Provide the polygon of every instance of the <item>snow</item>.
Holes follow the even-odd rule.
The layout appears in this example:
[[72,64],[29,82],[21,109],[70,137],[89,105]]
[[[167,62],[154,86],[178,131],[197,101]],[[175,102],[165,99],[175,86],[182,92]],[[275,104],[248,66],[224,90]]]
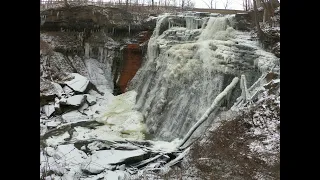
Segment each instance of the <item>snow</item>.
[[59,144],[65,141],[63,140],[70,137],[70,136],[68,132],[66,132],[63,134],[58,136],[54,136],[50,137],[46,140],[47,145],[53,147],[54,147]]
[[103,113],[107,111],[108,107],[109,104],[111,103],[115,96],[111,93],[108,91],[103,91],[104,95],[102,96],[95,92],[96,91],[91,90],[90,92],[89,90],[89,94],[95,96],[97,101],[96,103],[88,108],[90,112],[91,112],[95,113],[92,115],[96,118],[100,117]]
[[173,139],[175,140],[169,142],[165,141],[151,141],[152,145],[152,149],[155,150],[166,152],[172,152],[176,150],[178,146],[181,142],[181,139],[175,138],[177,139]]
[[67,99],[66,104],[69,105],[76,106],[80,106],[85,100],[86,96],[84,95],[75,95],[73,96],[72,96],[68,98]]
[[84,115],[77,110],[72,110],[74,111],[71,111],[62,115],[62,118],[64,122],[74,122],[86,120],[89,120],[89,117],[85,115]]
[[104,150],[95,152],[92,156],[91,156],[81,165],[81,169],[93,173],[99,173],[106,169],[110,169],[114,166],[109,164],[121,163],[124,159],[126,159],[130,157],[135,157],[140,156],[146,154],[146,152],[140,149],[138,150],[129,151],[125,150]]
[[58,83],[52,82],[51,83],[53,84],[56,91],[56,95],[59,97],[60,97],[64,94],[64,90],[63,89]]
[[[247,122],[252,125],[251,130],[248,134],[259,137],[259,140],[256,140],[250,143],[249,148],[252,153],[257,154],[259,158],[267,163],[267,164],[272,165],[278,161],[278,157],[280,150],[280,117],[276,109],[280,107],[279,101],[280,95],[276,99],[274,94],[266,93],[266,89],[262,94],[262,95],[256,103],[256,108],[252,117],[253,118],[245,119],[243,120]],[[280,82],[279,78],[270,82]],[[244,107],[244,111],[248,110]],[[278,93],[281,91],[277,89]]]
[[53,104],[47,104],[49,105],[44,105],[43,108],[43,110],[46,116],[49,117],[52,115],[55,110],[55,108]]
[[89,80],[85,77],[77,73],[72,73],[72,74],[74,77],[74,79],[65,82],[69,87],[76,91],[80,92],[84,92],[86,89],[89,83]]
[[55,127],[59,125],[60,124],[62,123],[60,122],[55,121],[51,121],[46,124],[48,128],[49,127]]
[[78,110],[79,112],[84,113],[84,111],[90,106],[85,102]]
[[63,90],[67,96],[72,96],[74,94],[73,90],[69,87],[68,86],[64,86],[63,89]]
[[66,99],[66,100],[65,104],[67,105],[78,106],[82,105],[85,101],[86,97],[85,95],[75,95],[73,96],[72,96]]
[[87,159],[87,155],[83,152],[75,148],[73,144],[69,144],[67,145],[62,145],[58,146],[54,149],[55,148],[48,147],[44,150],[46,151],[48,155],[48,159],[47,159],[43,156],[41,156],[41,163],[40,168],[42,169],[49,168],[49,170],[53,170],[56,174],[63,174],[64,179],[76,178],[75,173],[81,173],[79,166],[82,163]]
[[88,94],[84,94],[87,96],[87,99],[86,99],[88,103],[90,106],[96,103],[96,97],[92,95]]

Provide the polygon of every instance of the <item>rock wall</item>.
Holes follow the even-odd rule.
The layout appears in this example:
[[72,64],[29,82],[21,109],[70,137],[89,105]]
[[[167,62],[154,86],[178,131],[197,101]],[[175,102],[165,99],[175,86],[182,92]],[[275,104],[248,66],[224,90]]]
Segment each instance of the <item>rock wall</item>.
[[[110,94],[121,85],[121,93],[125,91],[126,83],[131,80],[135,73],[141,65],[143,53],[143,45],[148,39],[148,32],[152,30],[153,19],[145,20],[141,17],[137,17],[121,9],[113,8],[90,6],[73,6],[69,7],[60,7],[41,11],[40,16],[40,110],[41,118],[54,118],[74,110],[83,112],[93,105],[85,101],[88,93],[99,98],[104,98],[104,94]],[[84,89],[80,92],[76,90],[65,82],[75,80],[76,76],[85,79]],[[129,45],[129,51],[121,51],[121,47],[126,47],[128,44],[137,44],[136,49],[132,49]],[[90,112],[85,115],[90,116],[97,112]],[[71,98],[71,104],[66,101]],[[79,119],[82,119],[79,114]]]

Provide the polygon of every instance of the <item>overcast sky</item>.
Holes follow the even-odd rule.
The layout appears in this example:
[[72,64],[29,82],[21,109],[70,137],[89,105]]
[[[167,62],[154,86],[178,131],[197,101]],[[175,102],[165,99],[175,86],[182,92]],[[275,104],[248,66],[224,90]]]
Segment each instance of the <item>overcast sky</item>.
[[[216,7],[218,9],[224,9],[224,5],[226,2],[227,1],[229,2],[228,8],[226,9],[232,9],[243,10],[243,8],[242,4],[243,0],[215,0],[213,0],[217,2]],[[208,8],[208,6],[203,2],[207,2],[209,5],[211,0],[193,0],[196,4],[196,8]]]
[[[224,9],[224,5],[226,1],[230,2],[227,9],[232,9],[243,10],[242,2],[243,0],[212,0],[217,2],[216,7],[218,9]],[[191,0],[195,2],[195,7],[198,8],[208,8],[208,7],[204,2],[204,1],[210,4],[210,0]],[[102,0],[104,1],[111,2],[113,1],[118,2],[118,0]],[[144,3],[151,2],[151,0],[144,0]],[[160,0],[154,0],[154,2],[158,2]],[[142,2],[143,0],[139,0],[139,2]],[[133,2],[136,0],[130,0]],[[177,0],[178,3],[181,0]],[[126,0],[122,0],[123,2]],[[98,0],[93,0],[96,1]],[[161,0],[163,1],[165,0]]]

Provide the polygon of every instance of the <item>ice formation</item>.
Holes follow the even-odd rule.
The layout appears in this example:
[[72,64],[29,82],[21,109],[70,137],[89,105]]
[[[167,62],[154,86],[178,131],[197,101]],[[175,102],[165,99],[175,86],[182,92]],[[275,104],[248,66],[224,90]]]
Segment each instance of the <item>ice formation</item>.
[[[143,114],[147,127],[147,132],[162,140],[172,140],[175,138],[182,138],[185,134],[206,110],[211,104],[215,98],[231,81],[234,76],[240,77],[244,73],[248,82],[249,87],[259,78],[261,74],[269,71],[278,60],[273,54],[263,51],[259,46],[257,42],[250,40],[250,34],[245,32],[236,31],[233,27],[233,16],[229,15],[221,17],[202,18],[200,27],[196,17],[185,16],[186,27],[177,27],[180,25],[174,25],[178,20],[178,16],[165,14],[159,17],[153,34],[149,41],[148,48],[148,60],[140,69],[133,79],[129,88],[136,90],[138,94],[136,108]],[[241,95],[241,91],[239,87],[234,92],[222,106],[230,107],[237,97]],[[204,127],[212,122],[208,121],[202,126]],[[214,119],[214,112],[213,114],[210,119]]]

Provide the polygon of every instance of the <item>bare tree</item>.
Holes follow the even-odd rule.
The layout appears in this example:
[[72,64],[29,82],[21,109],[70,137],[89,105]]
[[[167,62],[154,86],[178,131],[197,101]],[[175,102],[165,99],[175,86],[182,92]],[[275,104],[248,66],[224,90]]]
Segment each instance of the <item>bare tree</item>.
[[264,23],[269,22],[270,24],[271,25],[272,25],[271,18],[272,17],[274,16],[274,4],[277,4],[278,1],[276,0],[260,0],[264,9],[263,21]]
[[249,0],[243,0],[243,9],[246,11],[250,10],[249,9],[249,2],[250,4]]
[[176,7],[177,7],[177,0],[172,0],[173,6]]
[[129,0],[126,0],[126,5],[125,9],[127,10],[129,5]]
[[181,0],[181,8],[184,9],[185,4],[185,0]]
[[64,0],[64,5],[67,7],[69,7],[68,0]]
[[195,2],[194,4],[193,0],[185,0],[185,2],[184,7],[188,9],[191,9],[195,7]]
[[232,3],[232,0],[222,0],[222,2],[225,10],[226,8],[227,10],[228,6]]
[[259,41],[264,41],[265,37],[266,37],[265,33],[261,30],[258,18],[258,11],[257,4],[256,2],[260,0],[253,0],[254,12],[254,20],[257,28],[257,32],[258,38],[261,40]]
[[206,5],[209,9],[216,9],[217,0],[205,0],[207,1],[203,0],[202,0]]

